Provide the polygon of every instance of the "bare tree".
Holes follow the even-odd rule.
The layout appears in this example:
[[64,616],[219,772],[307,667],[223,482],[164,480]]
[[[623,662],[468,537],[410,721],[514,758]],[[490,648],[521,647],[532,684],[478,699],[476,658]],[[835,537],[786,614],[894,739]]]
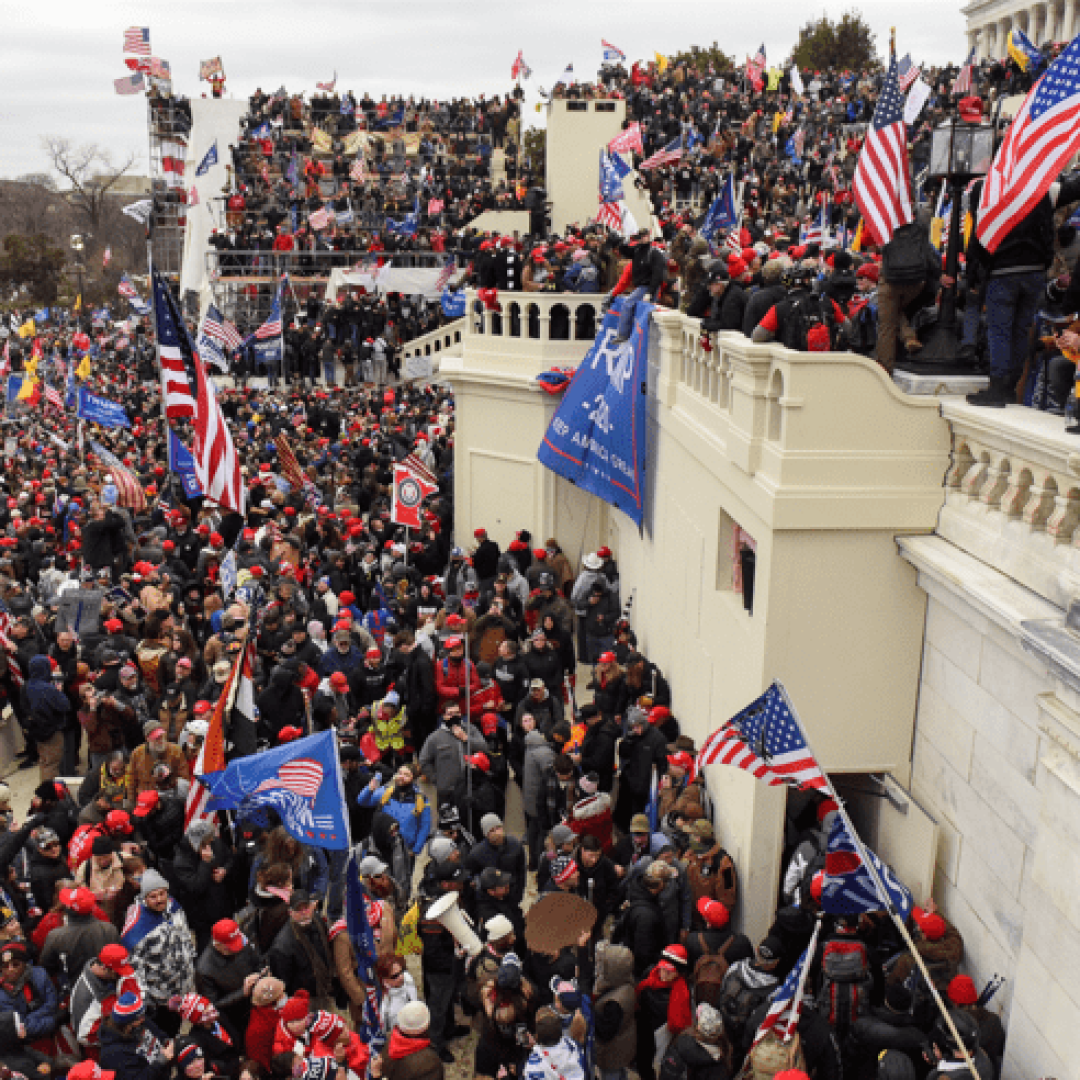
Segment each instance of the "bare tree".
[[66,202],[55,190],[50,178],[45,178],[49,183],[42,183],[39,176],[27,176],[11,181],[0,181],[0,238],[14,232],[27,235],[44,234],[55,240],[61,239],[68,230],[73,214]]
[[43,136],[42,143],[55,171],[70,184],[70,189],[62,192],[67,202],[84,217],[86,223],[92,233],[98,230],[109,193],[135,163],[136,155],[132,152],[120,166],[114,165],[110,153],[94,144],[75,147],[69,139],[57,136]]

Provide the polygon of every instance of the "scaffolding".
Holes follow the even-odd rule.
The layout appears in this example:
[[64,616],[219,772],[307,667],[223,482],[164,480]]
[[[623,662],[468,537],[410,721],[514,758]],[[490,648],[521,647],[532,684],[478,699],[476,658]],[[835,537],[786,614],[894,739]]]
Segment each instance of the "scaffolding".
[[151,78],[147,102],[149,169],[154,208],[150,231],[153,265],[171,281],[178,282],[182,265],[187,206],[187,195],[184,184],[188,137],[191,127],[190,109],[186,99],[178,99],[171,93],[171,82]]

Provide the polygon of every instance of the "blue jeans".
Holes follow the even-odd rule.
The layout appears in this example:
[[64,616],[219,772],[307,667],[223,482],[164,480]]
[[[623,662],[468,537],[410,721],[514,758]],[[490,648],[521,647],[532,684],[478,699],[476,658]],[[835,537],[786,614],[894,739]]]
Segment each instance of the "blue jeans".
[[332,361],[328,362],[324,361],[322,364],[324,380],[327,386],[332,386],[336,384],[335,376],[336,374],[336,362]]
[[619,319],[618,336],[628,340],[632,333],[637,304],[649,293],[647,287],[638,287],[624,297]]
[[991,278],[986,293],[987,322],[991,377],[999,379],[1013,379],[1018,376],[1023,366],[1029,333],[1033,323],[1038,303],[1044,294],[1046,283],[1046,273],[1042,270]]

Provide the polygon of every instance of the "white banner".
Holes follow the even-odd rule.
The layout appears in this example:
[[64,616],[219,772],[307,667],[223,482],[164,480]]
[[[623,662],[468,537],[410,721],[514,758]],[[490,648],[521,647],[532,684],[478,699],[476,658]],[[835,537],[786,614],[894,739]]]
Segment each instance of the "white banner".
[[913,84],[907,96],[904,109],[904,124],[914,123],[925,105],[931,93],[931,88],[919,77]]

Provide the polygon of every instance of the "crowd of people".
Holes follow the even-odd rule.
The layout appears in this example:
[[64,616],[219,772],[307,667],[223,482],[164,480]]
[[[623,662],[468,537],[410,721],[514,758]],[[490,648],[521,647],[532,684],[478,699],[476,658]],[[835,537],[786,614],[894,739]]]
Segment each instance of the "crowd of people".
[[[141,507],[98,459],[79,454],[71,411],[25,412],[6,445],[0,509],[0,692],[23,734],[22,767],[39,769],[30,806],[0,786],[0,1064],[15,1075],[97,1080],[364,1078],[439,1080],[451,1061],[492,1080],[683,1080],[923,1079],[965,1074],[968,1053],[981,1080],[999,1077],[1005,1034],[988,998],[964,971],[962,936],[929,899],[909,919],[918,962],[886,913],[827,914],[821,906],[827,842],[838,807],[815,792],[788,796],[780,890],[767,932],[752,941],[741,932],[740,867],[723,846],[724,807],[714,805],[666,679],[639,647],[611,549],[570,556],[553,537],[454,536],[454,404],[446,387],[397,384],[394,346],[436,322],[427,306],[348,290],[330,306],[314,298],[286,303],[285,359],[265,388],[244,385],[252,363],[241,352],[219,397],[245,470],[249,511],[242,516],[185,496],[171,475],[154,348],[145,331],[120,336],[58,312],[37,327],[46,371],[76,363],[75,333],[96,336],[91,386],[126,408],[134,426],[99,433],[146,493]],[[941,287],[952,287],[924,220],[883,250],[855,251],[850,176],[882,77],[817,72],[788,117],[787,83],[759,98],[739,77],[680,65],[602,71],[596,87],[559,87],[555,95],[622,95],[645,134],[645,155],[680,135],[703,134],[702,144],[666,170],[645,170],[657,224],[626,238],[596,224],[498,237],[463,228],[469,216],[422,222],[413,244],[453,230],[462,286],[526,337],[537,327],[502,307],[501,293],[575,290],[621,306],[623,337],[635,302],[647,299],[700,317],[705,348],[719,330],[806,350],[851,348],[891,368],[900,349],[914,354]],[[275,219],[246,199],[237,229],[281,230],[299,190],[286,175],[307,158],[310,120],[330,136],[333,181],[353,184],[332,142],[383,129],[366,176],[345,198],[354,208],[383,191],[377,214],[405,212],[418,194],[460,206],[483,176],[436,188],[438,159],[516,143],[517,98],[440,103],[258,93],[252,98],[248,139],[233,149],[236,179]],[[320,731],[336,731],[353,851],[328,851],[294,837],[276,815],[186,817],[198,757],[231,670],[254,640],[255,720],[229,719],[230,756],[281,746]],[[965,342],[974,357],[988,336],[992,404],[1013,391],[1038,299],[1074,311],[1075,231],[1058,218],[1080,193],[1067,178],[991,257],[970,242],[962,281]],[[391,521],[393,466],[411,453],[439,480],[416,531]],[[746,194],[741,224],[725,247],[701,234],[701,213],[730,171]],[[813,938],[796,1040],[758,1033]],[[984,64],[984,98],[961,103],[969,116],[988,117],[1022,75]],[[1042,380],[1058,387],[1077,333],[1059,330],[1043,338]],[[375,978],[366,982],[348,927],[349,907],[373,929]],[[953,68],[931,73],[930,124],[951,107]],[[277,436],[291,436],[305,490],[282,481]],[[551,335],[591,340],[597,320],[560,324],[553,312]],[[558,911],[592,912],[572,939],[560,938]],[[831,231],[801,237],[829,205]],[[351,859],[361,879],[359,900],[345,889]],[[951,1028],[939,1013],[926,978],[949,1005]],[[422,135],[414,163],[396,141]],[[322,206],[321,176],[300,201]],[[16,372],[30,357],[21,344],[8,353]],[[912,130],[916,163],[927,131]],[[800,130],[805,153],[784,150]],[[222,574],[230,551],[239,575]]]
[[[184,497],[170,482],[158,386],[107,346],[95,362],[95,383],[135,417],[133,429],[101,435],[146,491],[146,508],[132,512],[107,469],[78,457],[70,414],[25,423],[5,459],[0,593],[8,621],[0,687],[26,741],[21,764],[40,770],[31,805],[19,809],[0,787],[0,1056],[14,1075],[89,1078],[439,1077],[454,1058],[480,1077],[728,1078],[745,1065],[757,1075],[935,1077],[959,1069],[960,1049],[936,1013],[896,930],[883,915],[838,918],[819,911],[823,851],[835,806],[815,796],[791,797],[782,893],[770,931],[754,942],[739,932],[739,868],[723,846],[720,825],[663,675],[641,650],[622,604],[616,555],[605,547],[576,561],[523,527],[502,547],[481,528],[467,541],[453,536],[453,401],[445,387],[221,390],[221,400],[244,464],[250,510],[242,517]],[[187,800],[211,713],[247,640],[255,639],[255,729],[230,721],[231,754],[276,746],[332,727],[336,732],[354,852],[327,851],[296,839],[275,816],[184,820]],[[994,1080],[1002,1052],[1002,1027],[961,969],[961,936],[930,904],[914,913],[911,931],[983,1080]],[[771,1001],[820,922],[819,945],[794,1046],[754,1037]],[[413,452],[440,481],[408,537],[389,517],[391,465]],[[351,901],[373,929],[379,1021],[373,1026],[345,910]],[[275,437],[287,431],[318,498],[277,483]],[[595,913],[570,943],[544,935],[564,899]],[[44,351],[70,350],[73,325],[43,325]],[[100,604],[100,617],[82,625],[71,592]],[[237,591],[225,593],[221,564],[235,550]],[[449,907],[471,919],[476,943],[443,916]],[[350,856],[362,880],[359,902],[344,887]],[[854,972],[833,963],[854,953]]]

